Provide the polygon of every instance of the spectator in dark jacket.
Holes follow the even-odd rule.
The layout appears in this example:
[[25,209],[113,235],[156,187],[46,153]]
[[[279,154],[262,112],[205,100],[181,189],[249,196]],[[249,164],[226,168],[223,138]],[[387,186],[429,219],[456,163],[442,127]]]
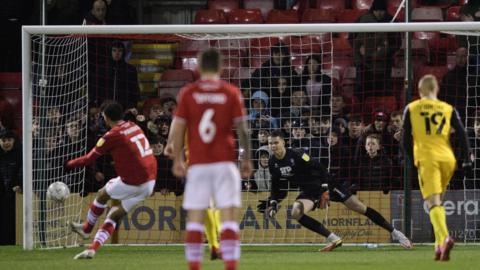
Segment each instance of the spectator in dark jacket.
[[310,105],[315,106],[320,106],[322,114],[330,114],[330,103],[331,89],[332,79],[327,75],[322,72],[322,60],[320,56],[316,55],[312,55],[307,58],[301,77],[301,83],[310,98]]
[[118,102],[126,109],[135,108],[139,97],[139,89],[137,73],[135,66],[128,64],[125,60],[125,47],[123,43],[119,41],[114,41],[111,46],[111,53],[110,60],[105,62],[102,66],[98,66],[98,74],[92,74],[93,76],[97,76],[98,78],[96,85],[90,89],[90,94],[89,98],[99,104],[106,100],[113,100]]
[[271,52],[271,58],[267,62],[263,63],[261,67],[255,70],[252,74],[250,81],[250,87],[254,89],[261,89],[262,91],[266,91],[269,96],[271,96],[271,88],[275,86],[274,81],[281,77],[287,78],[291,78],[298,77],[298,75],[292,67],[290,59],[290,53],[288,47],[281,42],[271,47],[270,54]]
[[456,108],[460,115],[462,119],[465,119],[465,113],[466,105],[467,97],[466,99],[467,79],[467,61],[468,53],[466,48],[458,48],[456,52],[456,56],[455,67],[446,74],[443,78],[441,84],[441,90],[439,93],[439,99],[443,100]]
[[154,156],[156,157],[158,170],[156,182],[155,190],[160,192],[162,195],[166,195],[172,192],[177,196],[183,193],[183,185],[182,181],[174,176],[172,172],[173,161],[164,155],[164,148],[166,143],[166,139],[159,137],[149,137],[148,139],[152,148]]
[[11,131],[5,130],[0,135],[0,200],[1,204],[0,211],[0,245],[15,245],[15,239],[16,235],[15,230],[16,226],[15,224],[16,220],[15,215],[16,208],[15,201],[16,203],[15,194],[17,192],[21,192],[22,182],[22,148],[15,134]]
[[385,194],[389,191],[392,185],[392,176],[391,172],[392,164],[391,160],[382,152],[381,136],[377,134],[371,134],[367,136],[365,146],[366,155],[360,160],[360,189],[365,190],[383,190]]
[[[372,96],[383,96],[388,95],[391,91],[391,69],[393,65],[392,56],[398,48],[399,40],[395,34],[378,32],[372,33],[360,33],[353,35],[354,59],[357,72],[357,83],[355,96],[362,101],[367,97]],[[379,23],[390,22],[392,17],[388,14],[386,0],[375,0],[372,5],[368,13],[361,16],[358,20],[359,23]]]

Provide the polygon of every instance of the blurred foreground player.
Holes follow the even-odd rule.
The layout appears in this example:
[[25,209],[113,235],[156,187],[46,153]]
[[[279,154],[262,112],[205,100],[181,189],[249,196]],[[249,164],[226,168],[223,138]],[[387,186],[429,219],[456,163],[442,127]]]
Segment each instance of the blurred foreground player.
[[397,230],[378,212],[362,203],[356,196],[351,194],[348,189],[341,185],[331,177],[326,168],[319,162],[312,159],[300,150],[286,149],[282,131],[277,130],[271,133],[268,139],[269,147],[273,154],[269,161],[269,167],[272,178],[271,189],[271,195],[266,201],[262,201],[258,208],[260,212],[267,210],[270,217],[274,217],[279,209],[279,202],[287,196],[288,184],[298,185],[301,191],[294,203],[291,212],[292,217],[298,221],[302,226],[325,237],[328,244],[321,251],[326,252],[330,251],[342,245],[342,241],[340,237],[330,231],[320,222],[305,214],[318,208],[325,208],[329,200],[342,203],[349,209],[367,217],[376,224],[389,232],[394,240],[398,240],[401,245],[407,249],[412,248],[412,243],[403,233]]
[[436,78],[432,75],[425,75],[418,83],[420,99],[412,102],[407,105],[404,112],[402,144],[404,148],[406,155],[412,158],[417,169],[419,184],[422,195],[430,210],[430,220],[434,229],[435,239],[435,260],[448,261],[450,257],[450,252],[454,245],[454,241],[448,234],[445,209],[442,205],[442,198],[456,168],[456,160],[450,144],[450,135],[453,129],[459,137],[462,151],[463,168],[467,169],[472,167],[473,157],[471,153],[468,138],[457,111],[449,104],[437,99],[439,88]]
[[[246,154],[240,165],[241,176],[235,164],[236,157],[234,135],[232,129],[235,125],[240,147],[244,149],[246,153],[250,153],[250,149],[245,110],[239,89],[219,79],[222,61],[220,53],[212,48],[201,53],[199,60],[199,70],[202,77],[197,81],[184,87],[179,94],[179,101],[172,125],[166,149],[166,153],[174,159],[173,172],[178,177],[187,176],[183,206],[187,211],[188,216],[185,252],[190,270],[196,270],[200,269],[203,256],[203,244],[202,237],[204,230],[203,223],[206,209],[210,207],[210,199],[213,198],[216,208],[220,209],[222,221],[220,247],[226,270],[235,270],[240,256],[239,226],[236,220],[238,209],[241,205],[241,177],[248,177],[252,171],[252,165],[249,154]],[[186,131],[188,136],[189,154],[189,166],[187,171],[182,152]]]
[[110,209],[104,222],[96,234],[91,245],[84,251],[76,255],[73,259],[92,259],[97,250],[112,234],[119,221],[137,204],[153,194],[157,170],[157,163],[150,145],[141,128],[132,122],[122,120],[123,116],[123,110],[120,104],[113,102],[107,102],[102,105],[102,115],[107,125],[111,128],[103,137],[99,139],[96,145],[87,155],[68,161],[65,165],[66,170],[78,167],[83,167],[90,164],[103,154],[110,153],[113,159],[118,177],[111,179],[103,188],[99,190],[95,199],[91,205],[84,223],[71,222],[71,229],[85,239],[88,238],[98,218],[103,212],[109,199],[121,200],[121,204]]
[[[210,252],[210,259],[213,260],[220,259],[221,257],[219,238],[221,228],[220,211],[214,207],[214,202],[211,198],[210,208],[206,210],[205,221],[204,220],[205,230],[205,234]],[[185,145],[184,149],[185,155],[185,163],[188,169],[189,159],[189,153],[188,140],[186,135],[184,141]]]

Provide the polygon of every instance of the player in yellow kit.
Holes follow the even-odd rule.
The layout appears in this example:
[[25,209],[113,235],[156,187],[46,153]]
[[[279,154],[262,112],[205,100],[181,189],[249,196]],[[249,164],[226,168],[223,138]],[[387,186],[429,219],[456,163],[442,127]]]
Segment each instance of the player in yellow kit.
[[414,164],[418,170],[419,184],[423,198],[427,203],[430,210],[430,220],[434,228],[435,240],[435,260],[448,261],[450,252],[454,245],[453,239],[449,236],[447,227],[445,210],[442,204],[442,198],[456,168],[456,160],[450,142],[450,135],[452,131],[458,134],[462,151],[463,168],[471,168],[473,157],[471,153],[466,133],[456,110],[449,104],[437,99],[439,88],[436,78],[432,75],[425,75],[418,83],[420,99],[412,102],[407,105],[404,112],[404,133],[402,137],[402,142],[406,155],[413,158]]

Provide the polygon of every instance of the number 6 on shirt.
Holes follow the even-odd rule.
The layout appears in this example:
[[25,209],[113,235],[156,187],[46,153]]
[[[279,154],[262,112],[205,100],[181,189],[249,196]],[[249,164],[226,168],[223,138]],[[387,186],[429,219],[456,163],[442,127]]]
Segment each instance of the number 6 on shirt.
[[201,138],[203,142],[207,144],[211,142],[214,138],[216,133],[216,126],[212,119],[215,113],[214,109],[210,108],[206,110],[205,110],[200,121],[199,126],[199,131],[198,129]]

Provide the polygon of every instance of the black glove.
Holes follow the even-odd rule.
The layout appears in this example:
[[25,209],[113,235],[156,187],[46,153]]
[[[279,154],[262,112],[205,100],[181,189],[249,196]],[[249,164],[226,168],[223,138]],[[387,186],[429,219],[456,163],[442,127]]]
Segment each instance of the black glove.
[[268,214],[270,218],[274,218],[275,217],[277,213],[279,208],[278,203],[276,200],[270,200],[269,203],[269,210]]
[[266,210],[268,206],[268,201],[266,200],[258,200],[259,204],[257,206],[257,211],[261,213],[264,213]]

